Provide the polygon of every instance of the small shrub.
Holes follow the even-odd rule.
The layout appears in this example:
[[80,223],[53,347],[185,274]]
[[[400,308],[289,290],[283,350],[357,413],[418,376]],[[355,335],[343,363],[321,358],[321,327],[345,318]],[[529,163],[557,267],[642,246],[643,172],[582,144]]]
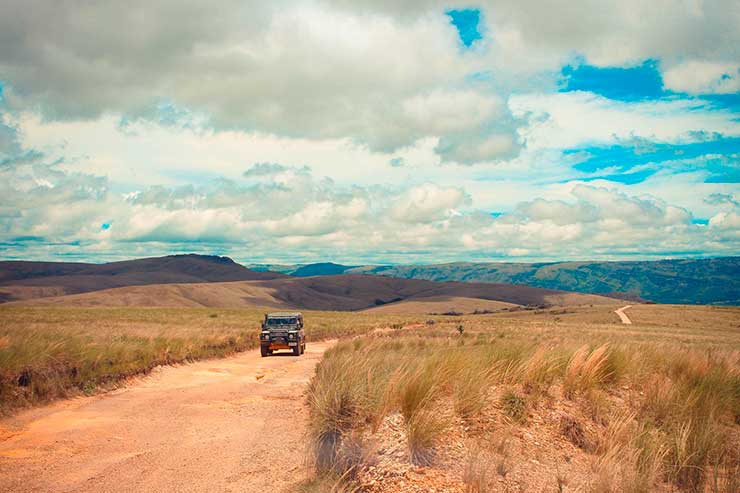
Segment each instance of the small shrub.
[[589,490],[593,493],[648,493],[653,490],[652,485],[642,484],[634,466],[636,451],[629,449],[615,448],[608,451],[599,458],[594,465],[594,475]]
[[608,425],[611,410],[611,406],[607,394],[602,390],[595,388],[590,388],[584,393],[583,397],[584,411],[593,421],[604,425]]
[[485,406],[488,396],[488,390],[487,381],[489,377],[488,372],[474,366],[465,368],[456,374],[453,383],[453,397],[455,410],[460,417],[467,419],[479,415]]
[[709,423],[695,424],[690,420],[679,425],[671,434],[667,456],[667,472],[671,481],[680,487],[692,491],[698,491],[703,483],[708,464],[719,442],[718,430]]
[[635,418],[635,414],[630,412],[623,412],[612,417],[609,422],[605,430],[599,434],[596,446],[598,452],[602,454],[606,454],[613,450],[623,447],[628,444],[634,431],[636,423]]
[[501,398],[501,403],[504,413],[516,421],[522,423],[526,421],[526,401],[512,390],[508,390]]
[[327,473],[316,476],[305,481],[296,486],[296,491],[300,493],[357,493],[361,491],[360,485],[354,483],[339,475]]
[[439,438],[444,431],[446,422],[444,418],[436,411],[431,409],[420,409],[406,423],[406,431],[409,448],[409,458],[412,463],[416,465],[430,465],[433,461],[435,454],[435,447]]
[[587,451],[592,449],[592,445],[578,420],[569,415],[562,415],[560,422],[560,433],[568,439],[572,443],[578,447]]
[[521,374],[519,378],[525,389],[529,392],[543,392],[549,387],[554,378],[555,362],[549,359],[547,351],[543,348],[538,348],[531,357],[521,363],[518,373]]
[[440,388],[441,379],[439,369],[428,364],[422,367],[409,367],[404,370],[395,391],[397,396],[400,410],[403,417],[406,422],[410,421],[413,416],[420,410],[429,405],[436,395]]
[[465,493],[486,493],[489,491],[488,482],[489,484],[488,471],[490,467],[490,462],[483,452],[476,447],[469,451],[465,467],[463,474],[463,481],[465,484]]
[[328,357],[317,366],[316,374],[309,387],[308,400],[310,409],[309,422],[309,432],[313,449],[313,457],[316,469],[320,474],[332,471],[342,475],[348,472],[349,463],[342,455],[342,450],[347,451],[349,446],[345,441],[349,432],[367,415],[368,401],[368,389],[371,384],[365,377],[364,368],[356,364],[350,356],[341,353],[343,348],[339,347],[340,356]]
[[576,351],[571,358],[566,369],[563,385],[566,395],[571,399],[575,392],[589,389],[604,384],[612,375],[608,364],[609,352],[608,344],[604,344],[589,353],[588,346],[583,346]]

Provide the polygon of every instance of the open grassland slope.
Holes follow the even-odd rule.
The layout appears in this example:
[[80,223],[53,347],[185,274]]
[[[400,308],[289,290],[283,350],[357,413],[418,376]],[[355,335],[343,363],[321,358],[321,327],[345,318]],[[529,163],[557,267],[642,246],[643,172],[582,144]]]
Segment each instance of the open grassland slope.
[[454,491],[580,491],[603,492],[699,491],[737,492],[740,470],[740,309],[726,308],[641,305],[629,310],[634,325],[623,326],[616,315],[600,307],[544,310],[442,319],[418,329],[379,333],[342,343],[327,353],[311,384],[309,429],[317,478],[303,489],[316,492],[329,486],[360,487],[369,492]]
[[321,310],[360,310],[405,301],[429,300],[430,296],[438,301],[456,299],[476,299],[520,305],[553,305],[614,304],[619,302],[613,299],[600,296],[541,289],[525,286],[485,283],[441,283],[421,280],[401,279],[362,275],[345,275],[302,278],[288,277],[270,280],[217,283],[168,284],[117,288],[79,294],[27,300],[27,303],[43,305],[110,306],[187,306],[250,307],[259,306]]
[[367,309],[365,312],[378,314],[385,313],[405,313],[428,314],[479,314],[515,308],[519,308],[520,305],[498,301],[488,300],[477,298],[437,296],[432,296],[428,297],[417,297],[409,300],[386,304]]
[[224,308],[284,307],[283,301],[275,297],[275,290],[249,282],[231,282],[219,283],[165,284],[123,287],[78,294],[28,300],[21,302],[11,302],[10,305],[20,304],[39,306],[85,306],[136,307],[205,307]]
[[101,264],[11,261],[0,262],[0,302],[87,292],[117,287],[172,283],[196,283],[272,279],[284,276],[277,273],[252,271],[226,257],[195,255],[174,255],[165,257],[149,258]]

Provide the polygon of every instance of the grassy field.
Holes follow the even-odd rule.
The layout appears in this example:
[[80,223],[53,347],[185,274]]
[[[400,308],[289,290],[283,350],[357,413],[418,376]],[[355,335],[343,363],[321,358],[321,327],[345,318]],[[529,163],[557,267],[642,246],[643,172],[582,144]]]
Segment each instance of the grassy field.
[[[585,491],[737,491],[740,463],[740,310],[731,308],[641,305],[627,310],[635,325],[616,325],[613,312],[602,308],[577,308],[505,313],[444,320],[419,328],[369,336],[341,343],[327,353],[311,384],[309,402],[311,410],[310,433],[321,489],[331,477],[353,478],[369,491],[394,491],[422,465],[459,478],[467,492],[502,491],[561,491],[567,486]],[[415,480],[445,492],[443,480],[433,482],[429,471]],[[403,456],[387,461],[395,442],[404,444]],[[394,480],[399,463],[410,465]]]
[[[326,489],[336,475],[354,479],[371,492],[397,489],[392,475],[368,479],[369,465],[381,460],[375,471],[391,466],[382,461],[437,471],[458,492],[461,484],[470,492],[505,490],[560,491],[564,484],[587,491],[734,491],[740,467],[740,312],[738,308],[637,305],[627,311],[634,325],[621,325],[611,306],[500,310],[495,313],[457,316],[331,312],[305,312],[308,339],[347,338],[326,354],[312,381],[309,394],[311,447],[318,472],[317,487]],[[7,414],[20,407],[115,386],[126,378],[147,372],[156,366],[221,356],[256,347],[262,309],[24,307],[0,306],[0,409]],[[376,451],[396,448],[403,444],[402,457]],[[416,481],[424,486],[435,475],[427,474]]]
[[[6,413],[20,407],[80,393],[91,393],[100,387],[110,386],[128,377],[144,373],[159,365],[191,361],[203,358],[222,356],[258,346],[259,325],[264,311],[253,309],[153,308],[0,307],[0,412]],[[308,321],[306,331],[309,340],[339,337],[363,333],[378,326],[404,323],[409,317],[387,315],[381,316],[342,312],[304,312]]]

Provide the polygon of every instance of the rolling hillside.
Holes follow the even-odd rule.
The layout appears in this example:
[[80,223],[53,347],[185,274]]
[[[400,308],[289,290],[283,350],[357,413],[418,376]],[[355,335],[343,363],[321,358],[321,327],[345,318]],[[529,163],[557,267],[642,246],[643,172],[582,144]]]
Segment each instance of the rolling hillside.
[[0,302],[89,292],[118,287],[158,284],[219,282],[275,279],[285,275],[272,272],[259,272],[248,269],[227,257],[195,255],[194,254],[140,259],[102,264],[8,261],[0,262]]
[[383,314],[444,314],[448,315],[459,314],[480,314],[514,308],[520,305],[501,301],[487,300],[475,298],[436,296],[429,297],[419,297],[394,303],[369,308],[363,311],[370,313]]
[[384,307],[411,302],[424,303],[435,301],[428,308],[429,312],[453,310],[457,311],[496,308],[513,305],[557,305],[614,304],[618,301],[600,296],[494,283],[476,283],[438,282],[365,275],[343,275],[303,278],[278,278],[270,280],[128,286],[85,293],[24,300],[22,304],[47,305],[107,306],[161,306],[262,307],[322,310],[352,311],[378,307]]
[[708,259],[686,259],[651,261],[587,262],[527,263],[456,263],[429,265],[364,266],[356,267],[333,264],[313,264],[306,266],[274,266],[283,273],[299,276],[308,271],[312,275],[331,275],[341,273],[360,273],[395,277],[444,281],[487,282],[522,284],[538,287],[629,298],[645,299],[660,303],[689,304],[740,304],[740,256]]

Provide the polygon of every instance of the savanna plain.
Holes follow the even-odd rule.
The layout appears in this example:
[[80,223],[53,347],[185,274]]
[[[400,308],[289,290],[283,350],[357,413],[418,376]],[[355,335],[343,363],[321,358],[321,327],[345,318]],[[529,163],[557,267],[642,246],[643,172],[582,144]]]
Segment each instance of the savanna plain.
[[[305,382],[298,389],[301,472],[282,489],[309,492],[333,491],[402,492],[408,491],[469,492],[510,491],[707,491],[728,492],[740,490],[740,309],[727,307],[637,304],[626,310],[633,324],[623,325],[614,311],[622,305],[523,308],[509,307],[464,314],[433,315],[421,313],[304,312],[309,346],[325,339],[326,352],[316,354],[317,365],[306,366]],[[4,418],[0,427],[0,441],[15,433],[12,419],[62,400],[106,399],[117,390],[139,385],[154,368],[202,360],[254,353],[263,309],[7,306],[0,308],[0,401]],[[11,467],[18,458],[3,456],[0,462]]]

